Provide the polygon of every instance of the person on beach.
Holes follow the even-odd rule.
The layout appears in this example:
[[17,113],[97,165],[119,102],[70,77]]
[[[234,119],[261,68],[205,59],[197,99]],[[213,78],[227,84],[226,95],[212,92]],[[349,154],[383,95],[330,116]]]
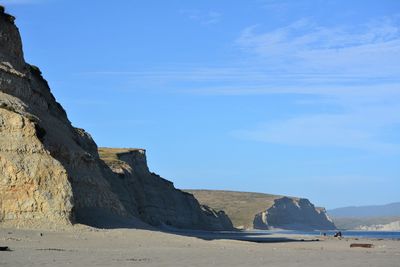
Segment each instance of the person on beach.
[[341,231],[339,231],[335,233],[334,237],[338,237],[341,238],[342,236],[342,235]]

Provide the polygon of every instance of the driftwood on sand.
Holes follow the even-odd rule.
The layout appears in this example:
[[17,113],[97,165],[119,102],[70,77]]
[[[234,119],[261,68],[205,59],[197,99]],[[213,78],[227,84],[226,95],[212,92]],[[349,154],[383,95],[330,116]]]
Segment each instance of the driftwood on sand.
[[350,248],[360,247],[363,248],[372,248],[373,246],[373,244],[364,244],[356,243],[352,243],[351,245],[350,243]]

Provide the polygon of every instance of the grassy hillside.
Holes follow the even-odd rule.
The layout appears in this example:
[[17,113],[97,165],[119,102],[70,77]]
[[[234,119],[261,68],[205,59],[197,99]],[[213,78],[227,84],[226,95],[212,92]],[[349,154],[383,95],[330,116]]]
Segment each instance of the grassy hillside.
[[240,227],[251,228],[253,225],[253,221],[254,215],[272,206],[275,199],[282,197],[283,196],[258,193],[225,191],[211,190],[184,190],[194,195],[201,204],[207,205],[215,209],[220,209],[225,211],[232,221],[235,227],[242,228]]

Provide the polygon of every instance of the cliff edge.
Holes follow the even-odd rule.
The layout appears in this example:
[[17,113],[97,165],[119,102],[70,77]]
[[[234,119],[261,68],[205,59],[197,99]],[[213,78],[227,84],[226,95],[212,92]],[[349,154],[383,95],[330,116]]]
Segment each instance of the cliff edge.
[[318,229],[336,229],[335,225],[326,214],[325,209],[315,207],[309,200],[300,198],[260,193],[212,190],[184,190],[191,193],[199,200],[201,204],[209,205],[215,208],[224,210],[229,217],[236,228],[247,229],[264,229],[264,230],[276,228],[285,229],[311,230]]
[[298,199],[286,197],[282,197],[274,200],[274,204],[265,210],[255,215],[253,223],[253,228],[258,229],[279,229],[302,230],[331,230],[336,229],[335,225],[327,215],[325,209],[321,208],[317,208],[307,199],[302,198]]
[[110,185],[117,194],[125,207],[128,207],[129,212],[146,222],[154,225],[175,226],[173,227],[215,230],[233,229],[233,226],[228,216],[222,211],[217,211],[205,205],[200,205],[193,195],[182,191],[174,187],[173,183],[150,171],[147,164],[146,153],[145,149],[129,149],[99,148],[100,157],[112,171],[116,175],[112,176],[108,176]]
[[[4,12],[4,8],[0,7],[0,223],[15,226],[41,226],[68,225],[72,223],[80,222],[107,227],[107,222],[119,222],[134,223],[139,218],[147,223],[156,225],[167,224],[176,227],[203,229],[223,229],[229,220],[218,213],[200,206],[194,197],[175,189],[171,183],[149,172],[145,163],[145,158],[135,155],[141,151],[130,151],[120,156],[122,173],[105,164],[99,157],[97,146],[89,134],[83,130],[72,126],[63,107],[55,100],[46,81],[37,67],[26,63],[24,59],[20,34],[14,23],[14,17]],[[143,161],[138,166],[134,161]]]

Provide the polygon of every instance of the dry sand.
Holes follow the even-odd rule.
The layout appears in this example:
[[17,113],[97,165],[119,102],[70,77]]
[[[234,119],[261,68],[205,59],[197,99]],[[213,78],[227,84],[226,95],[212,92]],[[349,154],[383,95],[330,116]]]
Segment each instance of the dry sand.
[[[260,239],[263,243],[221,239],[206,240],[202,238],[179,235],[146,230],[125,229],[102,230],[79,226],[62,231],[42,231],[38,230],[0,229],[0,246],[9,246],[12,251],[0,251],[0,266],[10,266],[14,267],[23,266],[312,266],[337,266],[341,267],[350,266],[354,267],[361,266],[400,266],[400,240],[345,239],[340,240],[332,238],[321,239],[321,237],[294,237],[298,241],[286,242],[265,242],[269,241],[287,241],[294,236],[274,235],[266,236]],[[350,243],[374,243],[374,248],[350,248]],[[314,238],[319,238],[321,241],[308,241]],[[210,234],[203,237],[211,239]]]

